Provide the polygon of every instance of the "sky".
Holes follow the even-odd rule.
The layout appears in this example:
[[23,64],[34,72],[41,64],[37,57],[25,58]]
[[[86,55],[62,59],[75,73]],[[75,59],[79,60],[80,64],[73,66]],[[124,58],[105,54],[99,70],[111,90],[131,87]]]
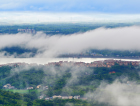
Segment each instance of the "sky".
[[[140,4],[140,1],[136,0],[79,0],[3,0],[5,1],[0,0],[0,25],[5,24],[11,24],[9,25],[17,24],[29,24],[53,22],[73,22],[71,23],[80,22],[94,22],[98,22],[102,23],[115,22],[119,23],[140,22],[140,11],[139,13],[140,8],[138,4]],[[140,45],[139,41],[139,33],[140,35],[139,29],[140,27],[132,26],[134,27],[129,27],[114,29],[110,29],[100,28],[96,30],[85,32],[87,33],[82,33],[69,35],[65,37],[65,35],[46,37],[45,33],[39,32],[35,35],[37,36],[33,36],[29,34],[22,34],[20,33],[12,35],[13,34],[5,34],[0,36],[0,49],[5,47],[16,46],[18,45],[25,48],[38,48],[38,53],[35,57],[52,57],[60,54],[67,53],[79,53],[90,48],[95,49],[104,49],[127,50],[140,50],[139,45]],[[25,54],[24,53],[25,57],[30,57],[31,54]],[[41,52],[44,54],[39,54]],[[35,44],[38,43],[38,45]],[[2,55],[3,56],[4,52]]]
[[[125,22],[140,22],[140,12],[137,10],[140,10],[140,1],[136,0],[79,0],[3,0],[5,1],[0,0],[0,24],[26,24],[52,22],[101,22],[99,23],[108,22],[116,22],[120,23]],[[5,47],[14,46],[20,45],[21,47],[30,48],[36,48],[44,54],[37,54],[37,58],[42,56],[47,57],[51,55],[61,54],[66,53],[73,53],[71,52],[77,53],[81,52],[90,48],[104,49],[127,50],[140,50],[139,46],[139,27],[133,26],[134,27],[129,27],[114,29],[110,29],[100,28],[96,30],[85,32],[87,33],[82,33],[65,36],[64,35],[48,37],[43,33],[38,32],[35,37],[29,34],[22,34],[20,33],[12,35],[6,34],[0,36],[0,49]],[[26,57],[31,56],[26,54],[25,53]],[[4,42],[8,40],[10,42]],[[87,42],[86,44],[83,42]],[[38,45],[35,44],[38,43]]]
[[139,14],[140,12],[140,6],[139,8],[140,1],[138,0],[1,0],[0,3],[0,11],[38,11],[55,12],[96,12],[107,13],[111,13],[134,14]]
[[140,1],[138,0],[0,0],[0,23],[3,24],[9,23],[10,24],[36,23],[53,22],[102,22],[140,22],[140,5],[139,7]]
[[[0,0],[0,25],[5,24],[24,24],[52,22],[116,22],[120,23],[125,22],[140,22],[140,0]],[[91,49],[95,49],[126,50],[136,50],[140,51],[140,41],[139,43],[140,35],[140,26],[129,26],[131,27],[108,28],[100,28],[93,30],[88,31],[84,33],[80,33],[71,34],[66,36],[64,35],[60,35],[46,36],[46,34],[42,32],[38,32],[34,35],[29,34],[25,33],[9,34],[0,34],[0,49],[7,47],[13,47],[18,46],[22,48],[29,49],[33,49],[33,48],[37,49],[37,52],[33,58],[48,58],[55,57],[62,54],[69,53],[80,53],[87,50]],[[107,103],[111,105],[128,106],[133,106],[136,104],[140,104],[139,100],[140,96],[138,95],[132,95],[130,99],[130,94],[139,94],[140,85],[137,85],[133,82],[130,87],[126,84],[121,83],[116,81],[110,85],[103,86],[101,85],[98,89],[105,89],[101,93],[97,91],[87,93],[85,96],[96,100],[101,103]],[[0,54],[0,58],[19,58],[23,57],[30,58],[32,57],[32,53],[24,53],[20,55],[15,54],[8,54],[5,56],[6,52],[2,51]],[[4,59],[4,60],[9,62],[9,60]]]

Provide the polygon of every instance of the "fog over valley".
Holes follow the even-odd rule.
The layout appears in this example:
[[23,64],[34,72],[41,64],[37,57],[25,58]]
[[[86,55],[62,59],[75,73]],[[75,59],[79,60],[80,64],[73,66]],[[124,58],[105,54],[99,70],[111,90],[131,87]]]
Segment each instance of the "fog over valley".
[[[78,33],[67,35],[55,35],[49,36],[42,32],[38,32],[34,35],[25,33],[9,34],[4,34],[0,35],[0,50],[1,48],[0,56],[1,58],[12,57],[32,57],[32,55],[35,58],[57,57],[58,55],[72,53],[80,53],[84,51],[87,51],[91,49],[97,49],[101,50],[105,49],[116,50],[135,50],[139,51],[140,50],[139,43],[139,36],[140,30],[139,32],[140,27],[138,26],[130,26],[132,27],[128,27],[112,28],[113,29],[107,28],[100,28],[93,30],[88,31],[84,33]],[[25,49],[35,49],[34,56],[32,53],[32,51],[30,51],[20,54],[22,55],[17,55],[16,50],[12,55],[1,49],[8,47],[10,48],[13,47],[19,47]]]
[[[38,31],[35,33],[27,33],[19,32],[14,34],[6,33],[0,35],[0,87],[4,92],[9,91],[14,92],[18,92],[24,103],[18,103],[21,105],[29,103],[30,100],[36,106],[36,104],[44,103],[47,106],[48,103],[55,105],[58,103],[64,104],[61,106],[72,106],[82,104],[92,106],[132,106],[139,105],[140,103],[138,99],[140,97],[139,93],[140,83],[140,68],[139,64],[140,52],[139,42],[140,26],[126,26],[124,27],[109,28],[103,27],[97,28],[83,32],[79,32],[70,34],[47,34],[42,31]],[[26,95],[30,95],[29,97]]]
[[0,106],[140,106],[140,10],[140,0],[0,0]]

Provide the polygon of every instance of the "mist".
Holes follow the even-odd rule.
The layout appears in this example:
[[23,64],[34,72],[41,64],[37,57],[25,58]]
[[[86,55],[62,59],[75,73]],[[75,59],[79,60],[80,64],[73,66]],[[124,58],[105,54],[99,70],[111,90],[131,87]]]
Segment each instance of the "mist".
[[112,106],[138,106],[140,103],[139,99],[140,97],[140,93],[139,88],[140,90],[140,84],[138,84],[134,81],[127,81],[126,79],[122,79],[126,81],[124,82],[120,82],[120,79],[115,79],[117,80],[112,83],[113,84],[109,84],[107,83],[102,81],[101,85],[93,92],[89,92],[84,96],[86,97],[92,101],[93,100],[100,102],[98,103],[103,103],[108,104]]
[[[17,75],[19,76],[18,79],[19,82],[20,80],[20,85],[21,85],[25,82],[26,85],[25,88],[32,86],[32,83],[29,81],[33,78],[29,77],[35,72],[43,71],[43,77],[41,77],[41,81],[35,85],[33,86],[35,87],[38,85],[46,86],[50,86],[53,85],[53,87],[57,86],[58,83],[60,79],[63,79],[65,75],[70,74],[70,77],[67,76],[66,80],[65,78],[65,83],[62,87],[62,89],[59,93],[53,94],[56,95],[75,95],[76,91],[79,89],[82,89],[82,91],[88,91],[84,93],[84,97],[86,97],[88,102],[92,102],[94,101],[99,103],[108,104],[112,106],[133,106],[138,105],[140,104],[139,100],[140,96],[140,90],[139,92],[140,86],[139,81],[131,80],[132,81],[128,80],[130,78],[124,78],[128,76],[123,76],[117,77],[117,79],[112,83],[108,83],[104,81],[106,80],[100,80],[100,82],[98,79],[92,80],[85,82],[80,82],[80,78],[84,80],[85,77],[81,77],[84,75],[86,75],[88,77],[90,75],[94,76],[94,68],[90,68],[82,66],[75,66],[72,61],[68,64],[65,64],[65,63],[59,66],[47,65],[28,64],[19,66],[17,67],[13,67],[10,71],[10,75],[3,79],[2,80],[13,78]],[[28,78],[31,78],[30,80],[29,79],[23,80],[24,76],[22,76],[22,72],[27,72],[29,71],[30,72],[25,74],[28,75]],[[48,90],[44,90],[39,94],[44,94],[50,91]],[[87,89],[86,86],[92,86],[92,89]],[[67,103],[69,104],[67,105],[73,105],[71,104]],[[24,88],[19,88],[22,89]]]
[[[0,20],[1,25],[6,25],[29,24],[36,24],[59,23],[78,23],[89,22],[93,24],[96,23],[109,23],[107,22],[116,23],[127,23],[140,22],[140,14],[122,14],[114,13],[116,14],[110,13],[92,12],[76,12],[78,13],[72,12],[44,12],[42,11],[38,12],[34,11],[34,12],[27,11],[17,12],[19,11],[3,12],[1,10],[0,14],[1,15]],[[4,6],[9,7],[14,3],[8,3],[10,4],[8,4]],[[34,6],[31,6],[31,8],[34,8]],[[1,5],[0,8],[1,9]]]
[[[139,37],[140,31],[140,27],[138,26],[133,26],[131,27],[124,27],[109,29],[111,28],[99,28],[94,30],[88,31],[84,33],[77,33],[69,35],[55,35],[51,36],[47,35],[42,32],[37,32],[37,34],[33,35],[25,33],[11,34],[5,34],[0,36],[0,49],[7,47],[11,47],[16,46],[27,49],[37,49],[37,52],[34,57],[38,58],[43,57],[56,57],[61,54],[70,53],[80,53],[87,50],[92,49],[101,49],[122,50],[140,50],[140,41],[139,43],[140,35]],[[30,57],[31,53],[27,54],[29,53],[21,54],[24,56],[17,56],[15,52],[14,57]],[[3,57],[3,53],[2,52],[0,56]],[[10,57],[12,57],[11,54]]]

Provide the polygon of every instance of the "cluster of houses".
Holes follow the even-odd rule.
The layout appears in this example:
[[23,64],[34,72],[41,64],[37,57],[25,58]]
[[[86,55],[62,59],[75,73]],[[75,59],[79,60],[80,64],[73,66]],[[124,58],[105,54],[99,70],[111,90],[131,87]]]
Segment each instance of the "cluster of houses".
[[110,67],[114,65],[115,65],[115,63],[119,64],[120,65],[127,65],[125,66],[132,64],[134,66],[138,66],[140,63],[140,62],[136,61],[128,61],[114,60],[113,59],[111,60],[98,61],[90,62],[92,63],[78,62],[70,62],[66,61],[52,62],[47,64],[45,64],[50,66],[54,65],[61,66],[65,64],[72,64],[78,66],[95,67]]
[[[48,89],[48,86],[37,85],[36,88],[36,89],[40,89],[44,90]],[[34,87],[27,87],[27,91],[28,90],[34,89]]]
[[11,84],[7,84],[2,87],[5,89],[17,89],[13,86],[11,86]]
[[80,95],[76,96],[65,96],[57,95],[59,96],[55,95],[51,97],[44,97],[44,95],[42,95],[38,98],[40,99],[51,100],[56,98],[63,99],[79,99],[86,100],[88,98],[80,97]]
[[14,63],[10,63],[4,64],[0,64],[0,67],[7,66],[17,67],[18,66],[37,66],[39,64],[35,63],[30,63],[30,64],[23,62],[18,62]]
[[11,66],[16,67],[21,65],[25,66],[23,65],[30,65],[27,63],[23,63],[25,62],[20,63],[22,62],[18,62],[16,63],[10,63],[4,64],[0,64],[0,67],[7,66]]
[[35,34],[37,32],[33,29],[27,29],[29,28],[25,29],[19,29],[17,30],[18,32],[29,33]]
[[[11,84],[7,84],[3,86],[3,89],[18,89],[16,88],[13,86],[11,86]],[[36,88],[37,89],[47,90],[48,88],[48,86],[37,85]],[[27,90],[36,89],[34,87],[28,87],[26,88]]]
[[39,85],[35,88],[40,89],[44,89],[42,90],[48,89],[48,86],[45,86]]
[[[59,96],[55,95],[51,97],[45,97],[45,95],[41,95],[40,97],[39,95],[39,99],[42,99],[49,100],[57,98],[62,99],[79,99],[86,100],[87,98],[80,97],[80,95],[76,96],[65,96],[57,95]],[[3,86],[3,89],[18,89],[16,88],[13,86],[11,86],[11,84],[7,84]],[[36,88],[38,89],[43,88],[43,90],[48,89],[48,86],[44,86],[38,85]],[[34,89],[33,87],[27,87],[27,90]]]
[[[115,63],[119,64],[120,65],[125,65],[126,66],[131,64],[131,65],[135,66],[139,66],[140,62],[140,61],[127,61],[115,60],[112,59],[108,60],[100,61],[96,61],[89,63],[81,62],[77,62],[69,61],[71,62],[67,61],[63,61],[55,62],[51,62],[47,64],[44,65],[47,66],[62,66],[66,64],[69,65],[73,65],[78,66],[81,67],[79,66],[94,67],[108,67],[108,68],[114,65],[115,65]],[[17,63],[11,63],[5,64],[1,64],[0,67],[4,66],[8,66],[6,65],[10,66],[14,66],[15,67],[23,65],[22,66],[28,65],[33,66],[39,65],[35,63],[28,64],[28,63],[21,62],[23,63],[19,62]]]

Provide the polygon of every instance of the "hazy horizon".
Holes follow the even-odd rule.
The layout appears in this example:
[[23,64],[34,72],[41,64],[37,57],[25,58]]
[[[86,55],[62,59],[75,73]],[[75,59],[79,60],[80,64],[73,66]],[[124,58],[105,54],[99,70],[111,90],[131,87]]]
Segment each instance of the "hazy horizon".
[[[66,61],[91,62],[98,60],[103,60],[107,58],[72,58],[58,59],[54,58],[64,54],[80,54],[92,50],[108,50],[109,55],[111,51],[116,50],[115,56],[117,57],[119,52],[121,58],[121,51],[126,51],[122,57],[130,53],[130,57],[140,58],[140,10],[140,0],[68,0],[1,0],[0,5],[0,64],[20,62],[43,64],[50,62]],[[1,67],[0,78],[0,85],[3,90],[4,84],[12,84],[17,87],[19,91],[27,88],[33,85],[36,89],[36,85],[42,85],[49,88],[44,93],[44,90],[36,95],[37,90],[32,92],[38,97],[44,95],[48,97],[48,92],[61,95],[64,93],[77,95],[82,94],[83,97],[87,97],[87,101],[83,103],[102,104],[114,106],[129,106],[140,105],[140,90],[139,92],[140,84],[140,66],[137,64],[127,63],[125,64],[121,64],[110,63],[114,65],[110,65],[109,69],[105,62],[105,67],[91,67],[68,65],[49,66],[38,65],[34,66],[28,65],[8,67]],[[27,99],[24,105],[39,101],[42,100]],[[19,32],[18,29],[34,29],[35,33],[24,31]],[[65,106],[74,106],[75,104],[66,101]],[[61,32],[59,33],[45,33],[47,31]],[[6,103],[10,101],[17,103],[17,102],[10,98]],[[41,24],[48,25],[52,23],[49,27],[41,26]],[[94,25],[90,28],[85,24]],[[67,24],[67,26],[62,26],[61,23]],[[127,61],[131,59],[123,59],[121,60]],[[74,103],[78,103],[81,101],[74,101]],[[135,62],[135,58],[130,60]],[[33,96],[31,91],[28,92]],[[102,51],[98,54],[102,55]],[[22,102],[25,98],[21,98]],[[54,23],[57,23],[57,28]],[[71,26],[67,23],[73,24]],[[90,54],[97,54],[93,52]],[[5,98],[1,101],[4,102]],[[81,28],[80,24],[83,24]],[[104,25],[108,23],[108,26]],[[20,99],[20,95],[17,99]],[[139,52],[132,52],[137,51]]]

